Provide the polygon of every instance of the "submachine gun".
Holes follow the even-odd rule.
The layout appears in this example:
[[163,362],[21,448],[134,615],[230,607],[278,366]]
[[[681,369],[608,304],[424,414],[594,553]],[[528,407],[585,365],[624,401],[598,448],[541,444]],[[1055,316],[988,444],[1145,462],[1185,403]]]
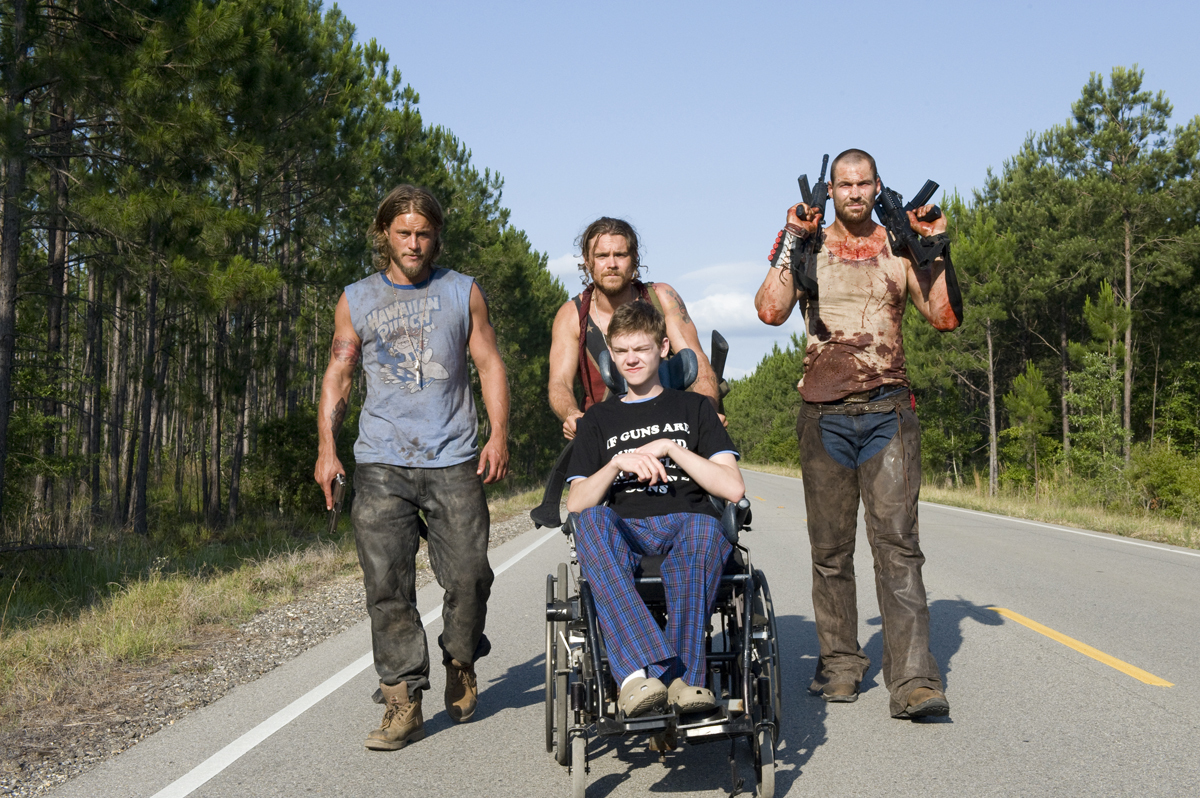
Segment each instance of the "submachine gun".
[[[900,257],[907,251],[917,268],[927,271],[938,256],[943,258],[945,269],[945,282],[951,307],[960,324],[963,318],[963,305],[961,292],[951,260],[949,236],[945,233],[929,236],[920,236],[912,228],[907,213],[927,205],[939,187],[935,181],[927,180],[920,190],[907,204],[903,204],[903,196],[885,185],[876,199],[875,207],[880,223],[886,230],[892,253]],[[940,208],[934,205],[929,211],[918,217],[920,222],[934,222],[943,215]]]
[[[777,237],[770,260],[772,266],[786,266],[790,268],[794,283],[805,291],[812,302],[818,300],[818,290],[816,270],[818,253],[824,240],[824,234],[820,230],[814,235],[802,237],[796,231],[785,228]],[[828,197],[828,188],[825,177],[830,155],[825,154],[815,188],[810,187],[806,173],[799,176],[798,181],[803,203],[810,208],[818,208],[824,221]]]

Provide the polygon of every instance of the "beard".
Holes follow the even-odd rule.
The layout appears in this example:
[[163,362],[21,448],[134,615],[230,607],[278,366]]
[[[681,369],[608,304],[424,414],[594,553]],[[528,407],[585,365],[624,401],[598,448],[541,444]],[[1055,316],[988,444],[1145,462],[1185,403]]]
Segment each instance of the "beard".
[[393,261],[402,273],[410,280],[415,280],[423,272],[430,261],[430,258],[426,256],[422,260],[419,265],[414,267],[406,264],[401,261]]
[[408,265],[403,261],[396,257],[395,253],[389,241],[384,237],[381,241],[382,247],[388,259],[389,263],[394,264],[401,272],[404,276],[410,280],[415,280],[422,272],[432,259],[430,252],[425,252],[419,265],[415,267]]
[[[632,274],[626,279],[621,275],[601,275],[601,279],[593,275],[593,282],[597,290],[606,296],[612,298],[617,298],[627,292],[635,276]],[[614,279],[619,277],[619,281]]]
[[849,208],[849,203],[839,205],[835,200],[835,217],[845,223],[857,224],[869,219],[873,208],[873,202],[866,200],[861,208]]

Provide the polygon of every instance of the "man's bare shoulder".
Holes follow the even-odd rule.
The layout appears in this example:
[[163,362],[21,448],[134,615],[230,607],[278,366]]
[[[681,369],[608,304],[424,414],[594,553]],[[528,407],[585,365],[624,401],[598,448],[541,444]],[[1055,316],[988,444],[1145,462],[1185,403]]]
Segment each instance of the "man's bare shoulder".
[[561,327],[565,329],[569,323],[574,322],[570,326],[577,330],[578,326],[579,311],[574,299],[569,299],[561,305],[556,314],[554,324],[555,329]]

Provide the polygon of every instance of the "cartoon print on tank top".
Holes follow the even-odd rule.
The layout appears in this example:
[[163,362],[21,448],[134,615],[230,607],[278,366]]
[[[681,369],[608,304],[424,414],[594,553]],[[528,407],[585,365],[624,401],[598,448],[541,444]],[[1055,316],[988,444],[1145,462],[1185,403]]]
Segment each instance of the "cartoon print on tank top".
[[440,310],[440,296],[425,296],[409,301],[398,300],[368,315],[367,324],[375,328],[378,334],[377,345],[381,350],[379,357],[381,380],[387,384],[397,384],[411,393],[418,392],[435,380],[447,380],[450,373],[441,363],[435,360],[433,348],[426,345],[434,328],[433,314]]

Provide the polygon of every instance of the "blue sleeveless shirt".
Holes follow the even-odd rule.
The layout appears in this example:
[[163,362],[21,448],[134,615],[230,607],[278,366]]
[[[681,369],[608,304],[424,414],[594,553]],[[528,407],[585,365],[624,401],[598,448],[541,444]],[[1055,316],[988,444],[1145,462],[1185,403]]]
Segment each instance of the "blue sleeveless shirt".
[[477,450],[477,416],[466,359],[470,325],[469,301],[474,279],[448,269],[435,267],[429,279],[417,285],[393,284],[384,273],[376,273],[345,288],[353,326],[362,343],[362,359],[367,388],[354,451],[357,462],[438,469],[472,460]]

